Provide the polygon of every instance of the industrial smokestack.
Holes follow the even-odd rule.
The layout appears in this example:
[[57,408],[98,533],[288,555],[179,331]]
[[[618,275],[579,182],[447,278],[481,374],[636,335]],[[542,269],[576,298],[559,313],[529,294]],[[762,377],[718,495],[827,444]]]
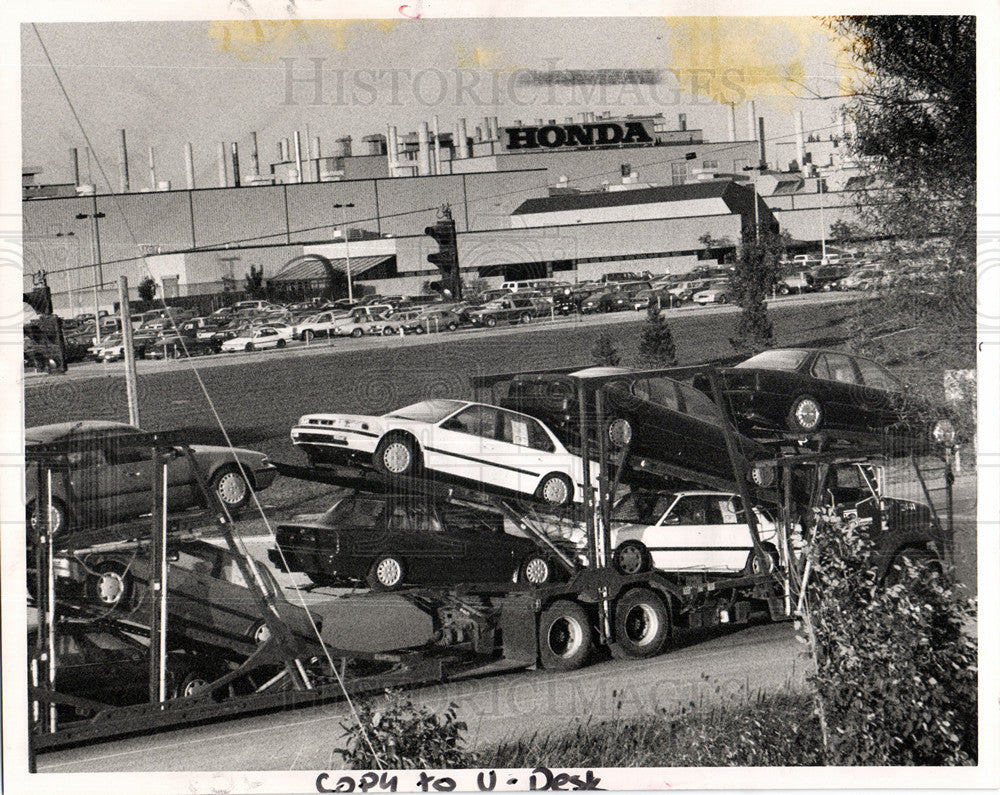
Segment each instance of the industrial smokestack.
[[398,133],[397,128],[393,125],[389,125],[387,131],[387,161],[389,174],[390,178],[396,176],[396,170],[398,166]]
[[301,135],[299,131],[295,131],[294,136],[295,159],[297,170],[297,182],[301,183],[304,181],[303,172],[302,153],[301,140]]
[[795,120],[796,152],[796,159],[800,169],[804,169],[805,165],[805,149],[803,113],[800,111],[796,113]]
[[217,157],[218,173],[219,187],[228,187],[228,182],[227,163],[226,146],[225,142],[219,142]]
[[429,137],[430,133],[428,122],[422,122],[418,132],[418,175],[427,175],[431,173]]
[[288,137],[281,139],[280,145],[281,155],[281,161],[286,163],[291,161],[291,147],[290,140]]
[[761,168],[765,167],[767,162],[766,157],[766,149],[765,128],[764,117],[760,116],[758,120],[759,126],[759,144],[760,164]]
[[441,174],[440,157],[441,150],[440,147],[440,130],[439,117],[436,113],[433,117],[433,134],[434,138],[433,155],[433,165],[432,172],[437,175]]
[[251,172],[254,177],[259,176],[260,172],[259,160],[258,143],[257,133],[255,131],[251,133]]
[[80,179],[79,156],[78,148],[70,148],[71,167],[71,171],[73,178],[74,186],[77,186],[81,184]]
[[500,135],[499,120],[497,116],[493,116],[492,119],[492,128],[493,134],[491,137],[495,139],[499,139]]
[[185,148],[185,163],[187,187],[189,189],[195,189],[195,176],[193,158],[193,147],[191,143],[186,143]]
[[238,146],[238,142],[232,142],[231,147],[233,178],[234,186],[240,187],[241,183],[241,178],[239,161]]
[[751,101],[748,106],[748,140],[757,140],[757,119],[755,102]]
[[687,118],[685,113],[679,113],[678,118],[679,130],[683,132],[687,130]]
[[157,191],[157,181],[155,165],[154,148],[150,145],[148,148],[148,164],[150,180],[150,191]]
[[736,135],[736,118],[735,103],[730,103],[729,108],[729,141],[734,142],[737,140]]
[[483,142],[483,131],[481,126],[476,126],[474,132],[474,137],[476,142]]
[[468,137],[467,121],[464,117],[459,120],[459,150],[461,158],[466,159],[470,157],[470,153]]
[[315,177],[316,181],[320,181],[320,169],[321,147],[320,136],[313,136],[312,140],[311,153],[312,159],[315,164]]
[[122,128],[119,132],[119,162],[120,184],[120,192],[125,193],[130,191],[127,149],[126,142],[126,132]]

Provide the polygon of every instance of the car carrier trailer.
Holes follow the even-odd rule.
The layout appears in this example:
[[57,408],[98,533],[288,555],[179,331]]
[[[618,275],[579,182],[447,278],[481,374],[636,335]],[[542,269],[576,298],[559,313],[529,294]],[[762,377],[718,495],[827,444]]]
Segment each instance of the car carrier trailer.
[[[184,697],[168,699],[164,684],[168,640],[201,654],[211,640],[168,627],[166,563],[169,545],[163,488],[167,442],[154,443],[151,453],[158,465],[145,541],[153,561],[149,590],[158,597],[146,623],[128,622],[122,629],[150,639],[150,703],[120,708],[86,703],[92,717],[64,724],[56,717],[56,704],[75,704],[73,697],[55,691],[55,641],[60,615],[93,613],[88,605],[62,603],[55,594],[53,555],[67,548],[48,533],[47,517],[38,523],[34,547],[40,642],[32,651],[30,697],[35,718],[30,735],[31,753],[123,735],[268,710],[311,704],[387,687],[441,681],[455,675],[504,667],[536,667],[567,671],[584,665],[595,647],[606,647],[615,657],[648,658],[665,651],[675,629],[748,622],[755,607],[765,607],[773,621],[793,617],[803,584],[804,564],[791,537],[800,518],[811,514],[823,495],[817,485],[805,500],[792,486],[792,474],[804,467],[814,477],[832,462],[870,461],[885,453],[840,447],[831,453],[789,438],[774,444],[774,458],[750,463],[741,455],[730,422],[724,422],[733,479],[710,479],[681,465],[632,459],[628,449],[610,450],[602,430],[607,386],[622,376],[609,375],[580,382],[580,447],[585,483],[584,503],[561,508],[497,491],[485,483],[475,489],[425,475],[418,479],[396,478],[345,466],[306,467],[277,463],[281,475],[328,483],[343,489],[447,501],[502,514],[551,553],[562,573],[561,580],[535,587],[525,583],[404,589],[398,593],[432,618],[433,638],[424,646],[384,653],[332,648],[319,637],[311,644],[288,632],[235,532],[231,517],[198,477],[226,544],[241,560],[241,571],[271,636],[258,647],[230,648],[228,672]],[[609,564],[613,496],[633,475],[729,490],[742,495],[758,565],[732,577],[678,576],[655,570],[625,575]],[[586,529],[587,560],[574,559],[547,538],[546,525],[569,523]],[[55,448],[32,453],[39,469],[40,505],[50,500],[52,477],[65,476],[64,451]],[[779,510],[777,557],[762,545],[751,506],[764,502]],[[762,488],[747,476],[756,464],[772,465],[779,476],[774,487]],[[678,378],[706,368],[672,368],[644,373]],[[474,388],[493,387],[507,375],[474,379]],[[591,460],[600,464],[598,483],[589,483]],[[257,674],[250,693],[233,687]]]

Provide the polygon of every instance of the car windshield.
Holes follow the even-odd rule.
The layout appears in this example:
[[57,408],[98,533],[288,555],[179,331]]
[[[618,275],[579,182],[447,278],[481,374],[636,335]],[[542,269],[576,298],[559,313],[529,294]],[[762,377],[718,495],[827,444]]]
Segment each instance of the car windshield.
[[623,497],[615,507],[613,518],[615,522],[648,525],[655,525],[674,501],[677,495],[667,492],[654,492],[634,491]]
[[429,423],[437,423],[467,404],[462,401],[443,399],[432,399],[398,409],[385,415],[391,417]]
[[764,351],[737,365],[736,368],[759,368],[763,369],[793,371],[798,369],[809,355],[809,351],[780,349]]

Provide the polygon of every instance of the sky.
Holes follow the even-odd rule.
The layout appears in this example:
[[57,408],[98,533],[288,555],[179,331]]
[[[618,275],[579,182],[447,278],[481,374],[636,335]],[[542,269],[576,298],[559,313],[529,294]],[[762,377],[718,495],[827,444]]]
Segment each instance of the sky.
[[[237,20],[213,22],[50,23],[21,26],[23,164],[43,167],[43,183],[71,180],[69,148],[92,144],[94,158],[81,154],[82,178],[104,186],[98,162],[117,191],[117,129],[126,129],[133,190],[149,185],[148,146],[154,146],[157,177],[184,186],[183,147],[193,143],[197,183],[216,184],[218,142],[239,142],[243,159],[248,155],[251,130],[259,134],[262,165],[277,160],[277,141],[298,131],[320,137],[328,154],[335,138],[351,134],[357,154],[364,134],[383,133],[391,122],[404,134],[438,115],[442,132],[450,131],[458,117],[468,118],[470,134],[486,115],[498,117],[502,126],[538,118],[563,120],[584,110],[622,114],[663,113],[672,124],[685,112],[690,129],[703,129],[707,140],[728,140],[728,102],[735,102],[738,138],[747,139],[747,100],[754,99],[770,136],[793,136],[793,112],[803,110],[806,130],[835,131],[841,99],[817,100],[842,92],[845,71],[837,66],[836,48],[825,28],[816,18],[503,18],[372,21]],[[528,80],[528,70],[640,70],[644,82],[613,85],[539,85]]]

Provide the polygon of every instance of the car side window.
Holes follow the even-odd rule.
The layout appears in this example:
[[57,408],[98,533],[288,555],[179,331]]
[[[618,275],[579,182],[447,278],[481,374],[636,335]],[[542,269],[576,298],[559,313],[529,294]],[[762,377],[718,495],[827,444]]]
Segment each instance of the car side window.
[[545,432],[538,421],[527,417],[508,412],[502,412],[501,441],[546,452],[554,452],[555,448],[551,440]]
[[687,415],[701,421],[715,425],[719,425],[721,420],[719,411],[715,404],[705,395],[687,384],[677,383],[677,388],[683,401],[683,412]]
[[441,427],[446,430],[456,431],[489,439],[497,439],[498,410],[487,406],[475,405],[468,408],[442,423]]
[[813,368],[813,376],[825,380],[831,380],[848,384],[856,384],[857,380],[852,362],[850,358],[841,354],[819,354]]
[[679,401],[675,382],[668,379],[658,378],[649,378],[649,400],[654,403],[674,411],[680,411]]
[[689,495],[679,499],[670,512],[665,523],[669,524],[690,525],[706,525],[706,518],[705,498],[700,495]]
[[862,379],[865,384],[874,388],[887,391],[900,391],[900,386],[892,376],[883,368],[874,362],[864,359],[859,359],[854,360],[860,370]]
[[[743,514],[740,508],[740,502],[738,497],[721,496],[710,498],[710,523],[715,524],[737,524],[743,521]],[[717,516],[716,520],[712,521],[712,514]]]

